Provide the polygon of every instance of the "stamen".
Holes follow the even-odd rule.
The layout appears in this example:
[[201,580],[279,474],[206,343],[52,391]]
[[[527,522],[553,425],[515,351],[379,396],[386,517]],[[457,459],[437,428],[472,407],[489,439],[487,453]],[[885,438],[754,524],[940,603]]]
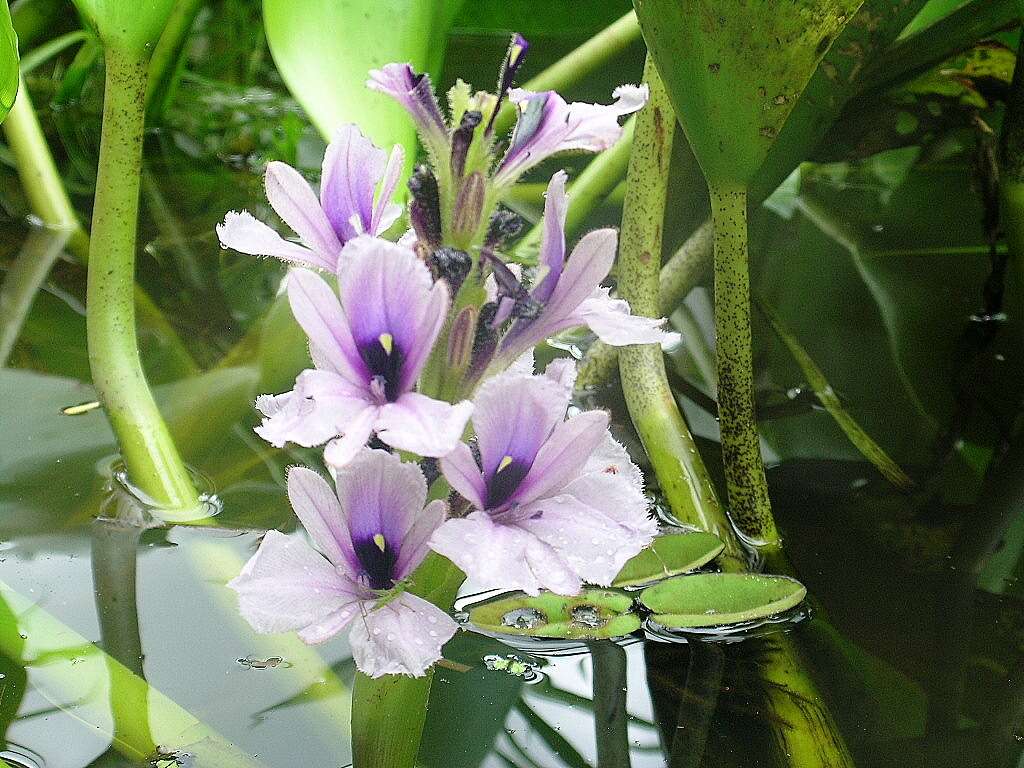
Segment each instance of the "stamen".
[[386,550],[386,541],[384,535],[381,533],[376,533],[372,538],[375,545],[379,548],[382,553]]

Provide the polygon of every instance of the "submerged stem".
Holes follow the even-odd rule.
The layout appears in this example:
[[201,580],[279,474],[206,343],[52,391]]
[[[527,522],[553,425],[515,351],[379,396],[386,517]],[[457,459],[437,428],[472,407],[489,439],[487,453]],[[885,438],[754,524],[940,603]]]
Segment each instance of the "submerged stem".
[[160,507],[185,513],[198,507],[198,496],[151,394],[141,365],[135,325],[134,272],[146,85],[146,60],[143,53],[109,47],[106,52],[106,87],[87,286],[87,324],[89,355],[93,381],[119,443],[131,480]]
[[747,196],[744,186],[722,186],[711,187],[712,218],[714,231],[715,317],[719,412],[724,466],[731,514],[743,533],[756,544],[771,549],[778,549],[779,539],[772,514],[754,414],[753,370],[751,340],[751,305],[747,242]]

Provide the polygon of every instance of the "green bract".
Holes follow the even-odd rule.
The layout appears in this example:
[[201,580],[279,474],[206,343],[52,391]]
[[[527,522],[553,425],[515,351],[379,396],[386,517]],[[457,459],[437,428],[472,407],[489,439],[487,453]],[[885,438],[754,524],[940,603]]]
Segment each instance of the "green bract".
[[654,613],[653,620],[667,628],[705,627],[754,621],[780,613],[799,604],[806,595],[806,587],[790,577],[743,573],[707,573],[673,578],[646,589],[639,596],[640,602]]
[[713,559],[721,553],[724,547],[722,541],[712,534],[699,531],[685,533],[664,535],[656,538],[650,546],[626,562],[611,585],[618,587],[642,585],[699,568]]
[[565,597],[546,592],[534,597],[519,593],[475,606],[470,611],[470,621],[483,630],[500,633],[538,637],[587,640],[613,638],[629,634],[640,628],[640,618],[631,612],[632,600],[629,596],[618,592],[594,589],[573,597]]
[[754,3],[735,0],[635,0],[635,6],[649,50],[668,89],[674,107],[700,165],[710,184],[748,183],[755,174],[816,67],[835,39],[862,4],[862,0],[766,0]]

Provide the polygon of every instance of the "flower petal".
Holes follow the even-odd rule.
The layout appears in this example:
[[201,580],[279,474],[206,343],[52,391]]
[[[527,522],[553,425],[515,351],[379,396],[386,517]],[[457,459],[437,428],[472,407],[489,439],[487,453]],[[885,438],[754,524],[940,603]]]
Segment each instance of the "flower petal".
[[[322,208],[334,231],[341,242],[351,240],[363,232],[372,232],[373,207],[375,187],[383,175],[387,158],[385,152],[377,147],[361,133],[357,126],[350,124],[338,128],[326,150],[323,162],[320,197]],[[359,228],[354,227],[351,222],[354,215],[361,224]]]
[[363,601],[353,601],[332,613],[322,620],[301,630],[297,633],[300,639],[310,645],[318,644],[327,641],[346,628],[359,613]]
[[406,63],[391,63],[378,70],[371,71],[366,85],[369,88],[391,96],[411,115],[425,145],[437,161],[447,157],[448,138],[449,134],[448,129],[437,102],[429,76],[425,74],[417,75],[411,65]]
[[354,580],[358,575],[357,559],[351,545],[351,539],[344,523],[342,509],[335,491],[324,478],[311,469],[297,466],[289,469],[287,475],[287,491],[292,508],[308,534],[315,548],[336,566],[345,568]]
[[427,495],[427,488],[424,476],[416,464],[404,462],[397,456],[386,451],[365,449],[358,452],[350,462],[336,469],[336,487],[349,538],[357,549],[361,542],[372,542],[377,535],[382,535],[386,544],[396,557],[400,555],[406,534],[423,510]]
[[558,282],[564,266],[566,252],[565,233],[564,229],[568,203],[565,191],[566,173],[560,170],[552,176],[547,189],[543,219],[543,235],[540,250],[540,259],[547,271],[531,293],[532,298],[543,304],[548,301]]
[[497,523],[485,512],[472,512],[468,517],[448,520],[439,527],[430,540],[431,548],[451,560],[472,580],[487,588],[519,590],[535,596],[543,587],[559,594],[569,595],[578,593],[583,584],[575,573],[554,549],[531,533],[517,526]]
[[608,416],[604,411],[588,411],[577,415],[557,425],[548,440],[541,446],[531,467],[510,500],[523,504],[561,490],[568,483],[580,474],[590,456],[603,441],[607,432]]
[[480,469],[477,465],[470,448],[465,443],[459,442],[452,451],[440,459],[440,468],[451,487],[477,509],[483,509],[485,505],[486,487]]
[[458,626],[448,614],[427,601],[408,593],[403,593],[386,605],[369,609],[363,618],[354,624],[350,637],[350,643],[357,669],[373,678],[389,674],[423,676],[430,667],[442,657],[442,646],[457,632]]
[[623,346],[633,344],[668,344],[677,343],[681,336],[675,332],[666,331],[661,328],[666,322],[665,318],[652,318],[631,315],[628,302],[610,296],[607,288],[599,287],[593,294],[582,302],[573,314],[580,320],[579,325],[585,325],[605,343],[614,346]]
[[346,244],[342,258],[346,264],[339,281],[341,305],[348,320],[352,338],[357,345],[373,345],[384,334],[390,335],[395,350],[402,356],[399,392],[411,389],[443,323],[448,304],[446,288],[436,288],[428,268],[411,250],[380,239],[362,236]]
[[[626,561],[641,551],[652,540],[656,527],[647,517],[642,497],[638,509],[627,484],[607,475],[595,475],[591,479],[590,501],[600,492],[609,494],[601,509],[594,507],[567,493],[541,500],[529,506],[518,526],[551,546],[565,563],[585,582],[605,586],[609,585]],[[630,505],[628,513],[618,512],[615,517],[622,517],[624,522],[603,512],[615,508],[616,503],[624,501]],[[638,511],[643,520],[635,519]],[[534,514],[526,516],[531,510]]]
[[265,180],[267,198],[277,213],[300,237],[306,245],[318,252],[328,264],[334,263],[329,269],[335,269],[341,244],[311,187],[295,169],[280,161],[273,161],[267,164]]
[[370,373],[357,348],[346,316],[337,297],[329,285],[317,275],[307,270],[294,269],[290,272],[288,278],[288,292],[289,302],[294,316],[318,351],[318,356],[330,363],[332,369],[354,385],[368,392]]
[[429,503],[422,511],[417,514],[403,537],[400,551],[395,566],[394,577],[398,580],[404,579],[412,573],[420,564],[429,551],[428,541],[435,531],[443,522],[447,515],[448,507],[445,501],[438,499]]
[[324,452],[324,462],[333,467],[341,467],[351,461],[366,444],[373,432],[373,426],[380,408],[374,405],[366,407],[346,423],[342,436],[328,443]]
[[256,407],[265,417],[255,433],[276,447],[283,447],[288,441],[308,448],[319,445],[343,433],[345,425],[368,405],[365,395],[345,378],[329,370],[306,370],[298,376],[294,390],[280,395],[264,395],[257,398]]
[[440,457],[450,453],[459,443],[474,406],[468,401],[452,404],[430,398],[417,392],[406,392],[394,402],[383,405],[374,426],[379,438],[392,447],[417,454],[421,456]]
[[579,103],[568,104],[554,91],[534,93],[520,89],[511,89],[508,93],[509,101],[516,105],[519,115],[509,149],[502,160],[494,179],[496,185],[502,186],[511,184],[524,172],[553,154],[571,150],[598,152],[610,147],[621,137],[622,129],[618,121],[618,117],[637,111],[646,103],[648,91],[646,86],[623,85],[613,91],[615,102],[610,105]]
[[391,201],[400,178],[405,159],[405,150],[399,143],[393,147],[387,162],[368,229],[369,234],[378,236],[387,231],[403,212],[402,206]]
[[333,269],[333,264],[318,253],[303,246],[283,239],[277,232],[245,211],[240,212],[230,211],[225,216],[224,222],[215,228],[222,246],[250,255],[276,257],[288,263],[325,269]]
[[569,398],[561,384],[544,377],[523,375],[507,372],[486,381],[480,388],[474,400],[473,422],[480,449],[484,478],[491,478],[507,455],[527,467],[531,465],[538,451],[555,427],[564,420]]
[[271,529],[265,536],[257,552],[246,564],[239,575],[227,585],[239,595],[239,611],[256,632],[273,633],[302,629],[318,623],[358,598],[357,586],[348,580],[326,559],[314,550],[302,538],[290,537]]

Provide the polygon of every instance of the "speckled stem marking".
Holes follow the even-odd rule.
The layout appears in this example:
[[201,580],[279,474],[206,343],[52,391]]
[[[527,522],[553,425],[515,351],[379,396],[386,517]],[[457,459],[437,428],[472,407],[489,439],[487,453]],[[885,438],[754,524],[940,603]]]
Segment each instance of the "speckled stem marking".
[[103,121],[87,282],[87,336],[93,381],[119,443],[132,482],[161,507],[186,514],[198,506],[198,497],[146,382],[139,355],[135,324],[134,271],[147,70],[146,56],[140,52],[108,47],[106,54],[106,77]]
[[[729,553],[740,560],[742,555],[718,501],[712,483],[687,426],[679,411],[666,377],[662,349],[657,345],[634,345],[622,349],[619,356],[622,384],[628,408],[674,516],[680,520],[716,534],[729,544]],[[660,269],[663,223],[675,119],[667,94],[655,69],[649,59],[644,75],[650,89],[649,104],[638,114],[632,153],[629,166],[621,232],[619,262],[619,293],[629,302],[634,313],[652,316],[660,316]]]
[[772,515],[754,415],[752,354],[751,347],[751,305],[747,248],[746,190],[742,187],[721,185],[710,190],[714,236],[715,316],[719,403],[721,438],[730,512],[740,530],[756,544],[772,548],[778,548],[779,538]]

